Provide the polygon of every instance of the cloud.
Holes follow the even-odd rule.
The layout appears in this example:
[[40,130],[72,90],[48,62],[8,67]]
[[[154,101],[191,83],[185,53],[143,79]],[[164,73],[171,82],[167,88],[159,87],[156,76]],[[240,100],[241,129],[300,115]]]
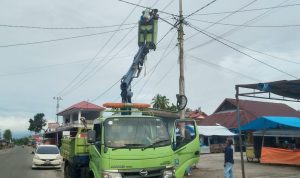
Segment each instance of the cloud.
[[0,127],[2,131],[9,129],[13,132],[18,132],[23,131],[28,129],[29,125],[28,118],[20,116],[1,116],[0,114]]

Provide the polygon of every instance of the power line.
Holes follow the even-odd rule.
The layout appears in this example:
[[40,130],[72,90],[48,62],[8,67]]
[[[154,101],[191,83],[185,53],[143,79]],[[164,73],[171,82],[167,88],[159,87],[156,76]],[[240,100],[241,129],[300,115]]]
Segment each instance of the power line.
[[[4,24],[0,24],[0,27],[14,28],[18,28],[33,29],[50,30],[76,30],[93,29],[100,29],[105,28],[118,27],[121,25],[112,25],[98,26],[94,26],[78,27],[51,27],[35,26],[19,25],[12,25]],[[133,25],[136,23],[127,23],[120,26],[126,26]]]
[[[273,9],[271,9],[266,11],[243,23],[243,25],[250,24],[255,22],[259,20],[257,19],[264,17],[262,16],[266,16],[269,12],[270,14]],[[236,27],[232,29],[225,32],[218,36],[222,37],[232,34],[237,31],[245,27]],[[215,41],[216,40],[211,39],[205,42],[195,46],[187,50],[188,51],[192,50],[196,48],[198,48],[202,46],[204,46],[211,43]],[[199,34],[199,32],[196,33],[186,39],[188,40],[195,36]],[[290,0],[286,0],[282,2],[277,5],[281,5]],[[207,30],[207,28],[206,28],[202,30]],[[212,25],[214,25],[213,23]]]
[[121,81],[121,79],[118,80],[111,86],[99,95],[92,100],[92,102],[96,101],[97,100],[107,93],[109,91]]
[[[94,101],[99,99],[100,98],[110,90],[119,82],[120,82],[121,79],[120,79],[115,83],[102,93],[93,100]],[[151,75],[154,71],[155,67],[154,67],[150,69]],[[133,86],[137,85],[141,80],[141,78],[134,84],[133,85]],[[166,35],[163,35],[165,36],[158,41],[160,41],[172,30],[169,30]],[[164,57],[168,56],[169,54],[169,53],[175,48],[171,49],[171,51],[165,56]],[[137,97],[139,94],[138,92]],[[117,99],[120,98],[119,96]],[[167,46],[166,50],[168,48]]]
[[299,78],[295,76],[286,72],[271,65],[265,62],[253,57],[253,56],[250,55],[237,49],[222,41],[206,33],[202,30],[189,24],[190,27],[203,34],[206,36],[207,36],[220,43],[221,43],[226,46],[250,58],[254,60],[271,68],[287,75],[296,79],[297,79]]
[[[175,33],[171,39],[167,47],[164,51],[160,58],[154,67],[150,70],[151,72],[147,79],[144,83],[140,90],[139,90],[137,95],[135,96],[139,96],[142,91],[146,85],[147,84],[154,73],[154,72],[157,68],[160,63],[176,48],[176,46],[174,47],[167,53],[167,51],[171,44],[173,40],[175,35],[177,34]],[[136,85],[138,83],[137,81]]]
[[186,16],[185,19],[186,19],[195,14],[204,9],[212,4],[216,2],[216,0],[214,0],[210,2],[204,6],[192,13]]
[[115,30],[108,31],[104,32],[89,34],[84,35],[74,36],[62,38],[55,39],[49,40],[40,41],[30,42],[21,43],[5,45],[0,45],[0,48],[10,47],[21,46],[30,45],[46,43],[53,42],[68,40],[73,39],[88,37],[100,35],[109,33],[122,31],[125,30],[131,29],[132,27],[128,28],[126,28]]
[[[113,56],[107,60],[104,64],[100,66],[100,62],[98,65],[96,65],[85,75],[66,92],[65,91],[64,95],[67,95],[71,93],[80,87],[85,83],[95,74],[101,69],[110,63],[114,57],[115,56],[116,56],[130,44],[133,40],[129,40],[127,44],[122,47],[124,48],[120,48],[120,50]],[[116,44],[112,49],[111,47],[111,51],[107,53],[107,55],[103,58],[107,58],[117,47],[127,36],[132,31],[128,31],[128,33],[117,43]]]
[[[115,58],[113,57],[112,57],[105,63],[101,66],[99,67],[100,64],[97,65],[78,82],[76,83],[78,84],[73,85],[72,89],[69,90],[69,92],[65,93],[65,95],[70,93],[74,91],[81,86],[92,76],[91,73],[96,73],[105,66],[112,61],[111,59]],[[108,52],[105,58],[109,56],[109,54],[113,52],[129,34],[129,33],[133,31],[131,29],[118,43],[114,46],[110,52]],[[116,56],[129,45],[130,42],[134,40],[130,40],[126,45],[117,52],[114,56]],[[131,12],[128,16],[123,22],[125,22],[128,18],[133,12],[137,6],[131,11]],[[154,6],[159,0],[156,0],[153,5]],[[137,3],[139,3],[143,0],[141,0]]]
[[[116,33],[117,32],[113,33],[110,37],[105,43],[97,52],[96,54],[84,68],[75,76],[71,82],[66,85],[67,86],[63,88],[59,93],[59,94],[63,93],[66,89],[72,85],[77,79],[78,78],[82,75],[85,70],[89,67],[99,54],[108,44],[116,34]],[[124,24],[134,11],[136,8],[136,6],[135,6],[122,22],[121,25]],[[141,0],[137,3],[141,3],[142,0]],[[122,27],[120,26],[117,28],[119,29]]]
[[169,3],[168,2],[164,8],[162,8],[162,11],[166,10],[171,4],[175,2],[174,0],[170,0]]
[[[299,6],[300,4],[290,4],[288,5],[281,5],[269,7],[262,8],[258,8],[248,9],[236,11],[239,13],[244,12],[258,11],[263,10],[273,9],[280,8],[290,7]],[[234,12],[235,11],[222,11],[224,12],[220,12],[206,13],[196,14],[194,15],[200,16],[213,15],[226,14]]]
[[[97,100],[98,99],[108,92],[110,90],[117,84],[122,80],[120,79],[116,82],[105,91],[94,99],[93,101]],[[172,30],[170,29],[163,37],[161,40],[160,39],[156,45],[164,38],[165,38],[170,31]],[[173,1],[171,0],[171,2],[168,3],[163,9],[167,8],[172,2]],[[158,3],[159,0],[158,0],[151,6],[153,6],[157,3]],[[126,46],[129,44],[127,43],[125,46]],[[131,39],[129,42],[132,41]],[[121,50],[118,52],[119,53]],[[102,65],[101,68],[103,67]],[[124,49],[123,47],[122,49]]]
[[271,57],[278,60],[290,63],[296,64],[300,64],[300,62],[296,62],[292,60],[287,59],[280,57],[276,56],[266,53],[253,49],[237,43],[229,40],[217,35],[207,31],[204,31],[207,33],[216,37],[217,38],[219,38],[225,41],[240,47],[248,50],[254,52],[267,56]]
[[[175,28],[173,27],[171,28],[167,31],[167,33],[156,43],[156,47],[169,33]],[[167,48],[168,48],[168,47],[167,46]]]
[[[27,74],[39,72],[43,72],[50,69],[51,68],[61,67],[67,65],[79,64],[83,63],[87,63],[87,59],[83,59],[81,60],[77,60],[72,62],[60,63],[48,65],[33,67],[25,69],[22,71],[7,73],[0,73],[0,77],[4,77],[11,76]],[[131,56],[132,55],[128,55],[126,56],[121,56],[117,58],[123,58]],[[103,60],[104,59],[96,61],[97,62],[102,62]],[[96,58],[99,59],[101,58]]]
[[[145,8],[150,8],[148,7],[137,4],[122,0],[118,0],[121,2],[122,2],[132,5],[143,8],[147,9]],[[178,16],[178,15],[170,13],[163,11],[159,10],[158,9],[159,13],[161,13],[174,16]]]
[[[235,11],[234,11],[231,13],[220,19],[215,23],[208,26],[203,29],[206,30],[212,27],[217,23],[222,21],[228,18],[238,12],[238,11],[243,9],[249,6],[258,0],[254,0],[249,3],[243,6]],[[199,34],[200,33],[195,33],[195,34],[187,38],[186,41],[190,39]]]
[[185,54],[189,57],[194,58],[197,62],[201,61],[201,62],[216,68],[220,68],[232,73],[236,74],[248,79],[252,80],[256,82],[260,82],[260,81],[256,79],[246,75],[242,73],[238,72],[226,67],[210,62],[209,61],[202,58],[196,57],[192,55],[188,54]]
[[159,86],[161,82],[165,79],[170,72],[174,69],[177,64],[175,62],[167,71],[155,85],[155,86]]
[[264,28],[279,28],[296,27],[300,27],[300,24],[295,24],[279,25],[249,25],[237,24],[225,23],[215,22],[203,20],[198,19],[194,19],[190,18],[190,20],[192,20],[206,23],[220,25],[228,26],[241,27],[250,27],[261,28],[259,27]]

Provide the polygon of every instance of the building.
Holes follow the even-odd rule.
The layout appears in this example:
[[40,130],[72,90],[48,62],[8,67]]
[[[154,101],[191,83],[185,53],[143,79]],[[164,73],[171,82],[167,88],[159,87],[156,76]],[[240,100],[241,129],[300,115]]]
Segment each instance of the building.
[[195,120],[197,122],[198,126],[200,122],[208,116],[205,112],[201,111],[201,108],[199,108],[193,111],[187,111],[185,115],[186,115],[187,118],[191,118]]
[[[300,117],[300,112],[297,111],[285,104],[279,103],[263,102],[259,101],[243,100],[239,100],[240,104],[240,113],[241,125],[247,124],[249,122],[254,120],[259,117],[264,116],[281,116]],[[204,119],[198,122],[199,125],[204,126],[214,126],[218,124],[230,129],[238,128],[237,119],[237,107],[236,100],[232,99],[226,98],[219,106],[215,111],[215,112]]]
[[81,121],[82,118],[85,118],[87,124],[92,124],[94,120],[94,119],[98,118],[101,114],[101,112],[105,110],[105,108],[92,103],[86,101],[82,101],[71,106],[56,114],[63,117],[63,122],[59,127],[55,124],[50,124],[48,130],[49,131],[45,133],[45,140],[50,144],[55,144],[59,145],[60,139],[62,138],[63,132],[64,131],[69,131],[78,127],[83,127],[83,125]]
[[[239,100],[240,110],[240,122],[241,126],[242,126],[260,117],[265,116],[279,116],[296,117],[300,117],[300,112],[297,111],[285,104],[279,103],[263,102],[259,101],[243,100]],[[235,130],[235,132],[238,127],[237,116],[237,103],[235,99],[226,98],[219,106],[215,111],[215,112],[204,119],[198,122],[199,125],[204,126],[211,126],[220,125],[225,127],[231,130]],[[252,132],[247,132],[242,134],[243,139],[247,142],[251,142],[252,136]],[[236,150],[239,151],[239,147],[237,145],[239,144],[239,140],[235,139],[236,146]]]

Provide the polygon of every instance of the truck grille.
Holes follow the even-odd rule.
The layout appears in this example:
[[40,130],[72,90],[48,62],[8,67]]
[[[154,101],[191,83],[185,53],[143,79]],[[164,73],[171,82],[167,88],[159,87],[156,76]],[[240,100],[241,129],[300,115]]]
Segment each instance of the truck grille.
[[147,169],[133,170],[119,170],[119,171],[123,176],[125,178],[161,178],[162,176],[162,170],[166,168],[162,167],[160,168]]

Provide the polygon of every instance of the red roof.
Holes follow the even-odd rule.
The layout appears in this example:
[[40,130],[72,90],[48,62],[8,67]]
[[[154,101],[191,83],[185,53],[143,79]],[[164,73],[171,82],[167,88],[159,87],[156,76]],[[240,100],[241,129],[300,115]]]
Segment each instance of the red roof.
[[[285,116],[300,117],[300,112],[297,111],[290,107],[285,104],[279,103],[275,103],[255,101],[245,100],[240,100],[240,110],[241,126],[259,117],[264,116]],[[237,122],[236,99],[225,99],[222,103],[216,110],[214,113],[203,120],[198,122],[199,125],[215,125],[217,123],[228,128],[238,128]],[[233,108],[228,110],[228,106]],[[227,110],[226,108],[227,105]]]
[[196,110],[197,111],[193,111],[186,113],[187,117],[193,118],[196,119],[203,119],[208,116],[207,115],[207,114],[203,112]]
[[106,109],[102,107],[92,103],[85,101],[81,101],[83,102],[80,102],[71,106],[64,110],[59,112],[59,113],[56,114],[59,115],[64,115],[64,113],[71,111],[83,110],[96,111],[102,111]]

